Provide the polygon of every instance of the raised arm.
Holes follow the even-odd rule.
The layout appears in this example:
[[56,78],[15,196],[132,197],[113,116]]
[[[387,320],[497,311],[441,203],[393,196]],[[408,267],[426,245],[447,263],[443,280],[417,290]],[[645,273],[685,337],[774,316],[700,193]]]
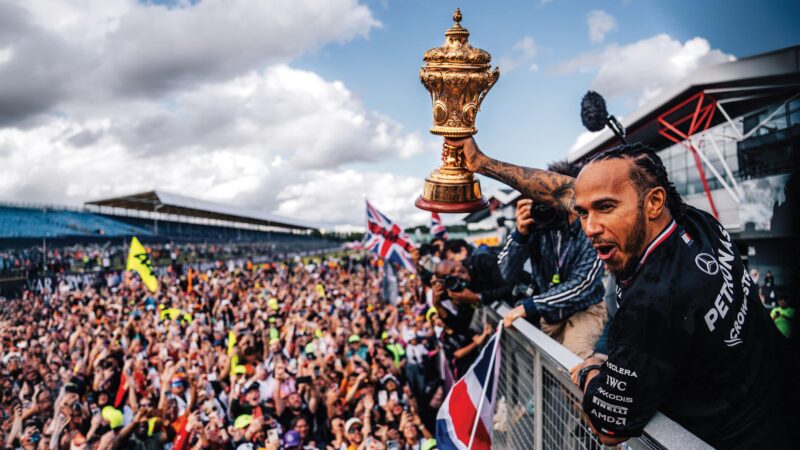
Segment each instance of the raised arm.
[[565,210],[570,211],[574,194],[574,178],[541,169],[529,168],[499,161],[489,157],[481,152],[473,138],[470,137],[462,140],[447,140],[449,145],[463,146],[466,166],[468,170],[493,178],[521,192],[525,197],[530,198],[536,203],[542,203]]

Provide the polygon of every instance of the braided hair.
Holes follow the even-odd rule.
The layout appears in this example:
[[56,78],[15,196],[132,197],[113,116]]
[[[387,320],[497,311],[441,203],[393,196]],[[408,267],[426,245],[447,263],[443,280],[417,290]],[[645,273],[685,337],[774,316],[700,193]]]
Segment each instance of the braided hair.
[[658,186],[664,188],[667,196],[666,205],[673,217],[677,219],[683,215],[687,206],[673,184],[669,181],[666,169],[661,159],[652,148],[640,143],[635,143],[618,146],[601,152],[594,156],[589,162],[613,159],[630,159],[633,163],[631,168],[630,177],[641,200],[648,190]]

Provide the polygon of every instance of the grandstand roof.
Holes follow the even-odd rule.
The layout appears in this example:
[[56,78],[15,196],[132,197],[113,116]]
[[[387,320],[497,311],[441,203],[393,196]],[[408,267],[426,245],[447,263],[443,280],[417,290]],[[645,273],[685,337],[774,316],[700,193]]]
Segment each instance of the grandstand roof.
[[318,229],[316,225],[254,210],[187,197],[162,191],[151,191],[141,193],[86,202],[86,205],[91,205],[168,214],[245,223],[294,229]]
[[[658,134],[657,116],[673,105],[678,105],[684,100],[699,92],[712,96],[719,104],[723,104],[727,112],[732,118],[785,97],[786,93],[795,94],[800,86],[800,46],[794,46],[741,59],[705,67],[697,70],[676,84],[669,87],[630,115],[620,120],[627,131],[628,142],[644,142],[658,150],[673,143]],[[614,134],[606,127],[590,141],[568,152],[567,159],[574,161],[619,143]],[[711,126],[724,120],[723,114],[715,114]],[[694,106],[692,103],[681,107],[685,110]]]

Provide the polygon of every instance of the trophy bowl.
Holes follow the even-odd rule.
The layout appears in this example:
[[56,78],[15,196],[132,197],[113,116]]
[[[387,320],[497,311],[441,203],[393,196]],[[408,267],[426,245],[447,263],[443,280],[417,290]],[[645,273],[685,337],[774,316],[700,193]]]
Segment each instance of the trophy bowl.
[[[432,134],[455,139],[467,137],[476,134],[475,120],[483,99],[499,78],[499,68],[490,69],[491,55],[484,50],[472,47],[468,42],[469,31],[460,25],[462,14],[457,8],[453,16],[454,25],[445,32],[445,42],[443,46],[428,50],[423,57],[425,64],[420,70],[420,81],[431,94],[433,119]],[[416,207],[426,210],[444,213],[457,213],[477,211],[488,207],[488,202],[482,195],[479,181],[466,169],[462,147],[444,144],[442,151],[442,164],[426,178],[422,193],[415,202]]]

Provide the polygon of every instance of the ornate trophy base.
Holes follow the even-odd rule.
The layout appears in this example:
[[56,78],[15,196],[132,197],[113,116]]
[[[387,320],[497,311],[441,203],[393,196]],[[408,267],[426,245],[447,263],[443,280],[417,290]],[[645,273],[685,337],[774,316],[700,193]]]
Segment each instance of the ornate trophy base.
[[474,179],[472,173],[463,169],[442,167],[433,172],[425,181],[422,195],[415,201],[415,206],[424,210],[443,213],[462,213],[478,211],[488,207],[488,202],[482,195],[479,181]]

